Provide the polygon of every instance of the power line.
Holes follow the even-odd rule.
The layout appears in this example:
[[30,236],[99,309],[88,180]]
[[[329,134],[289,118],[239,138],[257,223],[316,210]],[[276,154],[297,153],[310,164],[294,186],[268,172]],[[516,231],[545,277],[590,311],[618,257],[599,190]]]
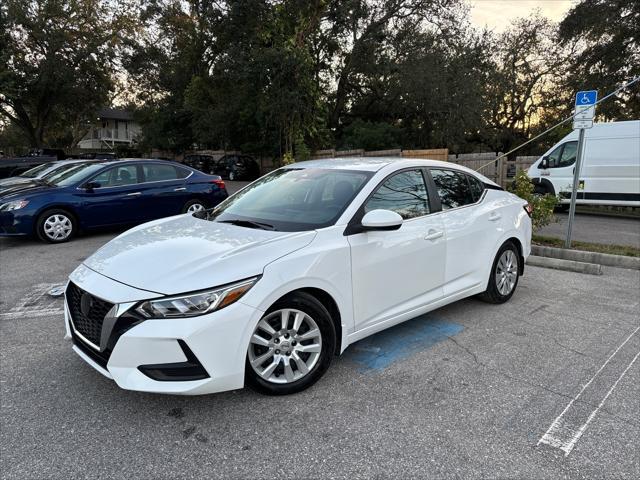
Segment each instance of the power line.
[[[474,170],[478,171],[495,162],[507,156],[548,133],[563,124],[573,119],[575,112],[574,108],[572,115],[561,121],[548,129],[511,150],[499,156],[485,164]],[[640,75],[599,100],[593,105],[594,107],[622,90],[639,81],[640,81]]]

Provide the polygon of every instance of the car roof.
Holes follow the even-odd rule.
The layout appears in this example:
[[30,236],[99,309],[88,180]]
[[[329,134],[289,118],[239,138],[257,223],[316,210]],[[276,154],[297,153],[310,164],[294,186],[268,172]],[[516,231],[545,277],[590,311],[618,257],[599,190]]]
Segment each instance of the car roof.
[[377,172],[388,165],[395,164],[400,168],[404,166],[413,166],[418,162],[422,165],[427,167],[436,166],[458,167],[457,165],[442,161],[419,158],[399,157],[341,157],[337,158],[330,158],[297,162],[286,167],[301,168],[338,169],[351,170],[355,170]]
[[362,171],[377,172],[387,166],[392,164],[398,169],[414,167],[438,167],[458,170],[472,175],[484,182],[497,186],[496,183],[478,172],[461,165],[450,162],[420,158],[400,157],[345,157],[341,158],[331,158],[298,162],[282,168],[301,168],[336,169]]
[[149,158],[123,158],[119,159],[93,159],[95,160],[88,159],[84,160],[87,162],[106,165],[120,165],[124,163],[130,162],[151,163],[166,163],[170,164],[184,167],[189,168],[189,167],[174,161],[168,160]]

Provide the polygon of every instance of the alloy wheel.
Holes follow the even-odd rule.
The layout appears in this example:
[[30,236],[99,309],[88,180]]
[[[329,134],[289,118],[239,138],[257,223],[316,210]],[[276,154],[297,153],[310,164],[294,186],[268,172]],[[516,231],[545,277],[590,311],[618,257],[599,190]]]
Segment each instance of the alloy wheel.
[[513,250],[505,250],[500,257],[496,267],[495,280],[498,291],[501,295],[505,296],[511,293],[516,284],[518,273],[518,262],[517,257]]
[[44,234],[50,239],[54,241],[59,241],[67,239],[72,234],[73,226],[70,218],[62,214],[55,214],[46,218],[43,225]]
[[187,213],[193,213],[205,210],[205,206],[199,203],[195,203],[191,205],[190,205],[187,210]]
[[303,311],[295,309],[281,309],[271,313],[260,320],[251,338],[248,353],[249,362],[253,370],[263,379],[269,382],[280,384],[285,384],[297,381],[309,374],[318,362],[322,349],[322,337],[320,329],[315,321]]

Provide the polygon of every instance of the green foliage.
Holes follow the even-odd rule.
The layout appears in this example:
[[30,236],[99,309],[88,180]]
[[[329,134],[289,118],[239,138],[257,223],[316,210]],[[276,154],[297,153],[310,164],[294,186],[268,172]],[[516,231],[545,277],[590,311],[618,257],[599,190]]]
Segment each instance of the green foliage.
[[115,3],[108,0],[5,0],[0,5],[0,114],[20,128],[32,147],[63,143],[70,147],[81,138],[87,130],[89,120],[94,118],[96,110],[109,102],[109,96],[114,84],[112,73],[121,36],[128,31],[128,16],[121,13],[127,10],[127,3],[123,1]]
[[[570,49],[575,49],[577,53],[568,58],[573,75],[567,79],[565,89],[571,92],[590,89],[598,89],[601,95],[605,92],[613,91],[621,84],[640,75],[640,0],[582,0],[575,4],[560,24],[559,33],[560,40]],[[640,119],[640,96],[637,84],[632,90],[619,93],[610,101],[600,104],[597,109],[598,117],[606,119]]]
[[292,152],[286,152],[283,156],[281,161],[281,165],[283,166],[288,165],[295,163],[296,160],[295,160]]
[[401,130],[397,127],[384,122],[370,122],[357,119],[344,129],[342,144],[343,148],[353,149],[378,150],[396,148],[401,146]]
[[508,190],[529,203],[532,208],[532,222],[533,230],[535,231],[555,221],[554,213],[554,209],[558,202],[558,197],[548,194],[542,196],[534,193],[534,187],[525,170],[522,170],[517,173],[513,183],[509,186]]
[[[604,92],[640,72],[640,3],[636,0],[577,0],[559,27],[538,14],[516,20],[500,34],[473,28],[468,20],[469,8],[464,0],[147,0],[5,0],[0,3],[0,114],[17,126],[31,145],[77,143],[97,109],[112,102],[116,95],[133,103],[144,133],[141,148],[180,151],[196,148],[238,150],[281,158],[287,153],[304,160],[315,148],[448,148],[454,153],[510,149],[568,115],[574,90],[595,87]],[[597,109],[605,119],[637,118],[640,113],[640,96],[630,90]],[[554,143],[566,131],[559,129],[518,153],[537,153]]]

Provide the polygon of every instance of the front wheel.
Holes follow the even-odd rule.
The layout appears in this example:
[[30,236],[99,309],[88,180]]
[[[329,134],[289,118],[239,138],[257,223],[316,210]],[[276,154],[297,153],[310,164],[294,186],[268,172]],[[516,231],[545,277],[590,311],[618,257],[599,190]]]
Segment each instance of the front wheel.
[[480,299],[489,303],[499,304],[508,301],[514,293],[518,283],[520,267],[520,258],[518,250],[513,242],[509,241],[502,245],[495,258],[492,267],[488,284],[486,291],[479,295]]
[[245,367],[245,380],[248,386],[261,393],[273,395],[282,395],[300,392],[318,381],[328,368],[334,355],[336,334],[330,315],[324,306],[314,297],[300,291],[279,301],[267,311],[256,327],[250,340]]
[[50,243],[62,243],[68,241],[76,234],[77,226],[74,216],[65,210],[59,209],[52,209],[44,212],[39,216],[36,225],[36,233],[40,240]]
[[230,181],[232,181],[236,180],[236,173],[232,170],[231,172],[230,170],[228,177]]

